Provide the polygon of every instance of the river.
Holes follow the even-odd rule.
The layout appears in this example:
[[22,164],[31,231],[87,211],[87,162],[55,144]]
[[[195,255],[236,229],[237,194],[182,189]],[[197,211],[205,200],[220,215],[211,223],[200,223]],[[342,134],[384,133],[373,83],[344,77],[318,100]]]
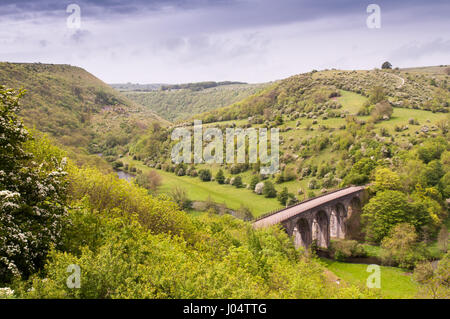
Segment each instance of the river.
[[116,170],[117,176],[118,174],[119,179],[124,179],[128,181],[131,181],[135,176],[127,172],[122,171],[120,170]]

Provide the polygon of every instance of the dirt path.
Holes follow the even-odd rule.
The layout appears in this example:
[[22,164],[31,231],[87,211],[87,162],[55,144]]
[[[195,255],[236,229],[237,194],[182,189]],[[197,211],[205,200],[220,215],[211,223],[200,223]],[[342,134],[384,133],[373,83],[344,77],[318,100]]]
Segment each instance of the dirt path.
[[395,74],[391,74],[390,72],[391,75],[399,79],[400,79],[401,82],[402,83],[395,88],[399,89],[404,85],[405,81],[405,79]]

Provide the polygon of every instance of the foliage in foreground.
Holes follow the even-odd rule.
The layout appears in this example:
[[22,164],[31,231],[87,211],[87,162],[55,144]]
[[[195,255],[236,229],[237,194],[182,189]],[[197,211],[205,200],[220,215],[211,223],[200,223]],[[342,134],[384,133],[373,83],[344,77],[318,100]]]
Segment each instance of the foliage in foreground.
[[438,262],[436,267],[433,267],[432,262],[423,262],[417,265],[414,271],[414,277],[416,281],[422,284],[420,289],[420,293],[421,297],[429,297],[434,299],[441,298],[450,298],[450,252],[447,252],[442,259]]
[[[136,201],[144,201],[148,213],[122,203],[132,199],[136,193],[145,192],[137,186],[117,179],[112,183],[107,181],[111,176],[93,178],[94,174],[91,170],[89,174],[79,174],[77,178],[85,177],[85,183],[97,190],[93,199],[87,195],[70,210],[62,248],[52,250],[42,273],[13,286],[19,297],[46,298],[285,298],[356,298],[368,296],[366,292],[352,286],[340,288],[326,281],[323,266],[294,248],[292,242],[282,229],[276,227],[255,231],[251,225],[228,215],[219,217],[206,215],[200,219],[195,219],[167,204],[164,199],[152,197],[146,193]],[[81,271],[81,289],[71,289],[66,286],[68,276],[67,267],[72,264],[80,265]],[[102,208],[99,203],[109,202],[110,194],[118,195],[123,201],[116,201]],[[170,227],[161,228],[161,220],[169,221],[174,217]],[[71,198],[79,197],[77,188],[72,188]],[[109,192],[98,191],[100,186],[105,187]],[[147,213],[150,219],[142,218]]]
[[10,280],[15,276],[27,276],[41,267],[44,263],[46,254],[50,245],[58,242],[61,237],[62,221],[66,213],[65,200],[65,158],[62,158],[62,152],[52,146],[44,139],[32,140],[30,135],[16,115],[19,110],[19,99],[22,93],[11,90],[6,90],[0,85],[0,282]]
[[[338,287],[326,281],[323,267],[315,260],[295,249],[291,240],[281,228],[274,227],[255,231],[250,224],[227,215],[220,217],[206,216],[198,220],[190,217],[168,198],[151,196],[147,189],[120,179],[114,174],[106,175],[93,168],[79,168],[69,164],[66,173],[63,169],[62,153],[41,136],[32,141],[16,116],[18,97],[14,91],[1,91],[1,177],[1,235],[0,249],[2,268],[0,283],[9,285],[8,298],[268,298],[359,298],[373,295],[356,287]],[[79,288],[68,288],[69,268],[72,264],[81,268],[81,284]]]

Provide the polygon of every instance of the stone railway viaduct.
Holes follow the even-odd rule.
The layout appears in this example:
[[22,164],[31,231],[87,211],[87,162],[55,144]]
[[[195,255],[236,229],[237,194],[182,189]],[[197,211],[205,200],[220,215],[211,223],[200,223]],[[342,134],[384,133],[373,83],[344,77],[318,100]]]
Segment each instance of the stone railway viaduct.
[[351,186],[307,200],[293,206],[262,216],[253,222],[253,227],[259,228],[277,224],[281,224],[289,235],[293,237],[294,241],[296,247],[309,247],[314,240],[320,248],[328,248],[331,238],[354,238],[359,231],[359,220],[362,204],[365,194],[365,186]]

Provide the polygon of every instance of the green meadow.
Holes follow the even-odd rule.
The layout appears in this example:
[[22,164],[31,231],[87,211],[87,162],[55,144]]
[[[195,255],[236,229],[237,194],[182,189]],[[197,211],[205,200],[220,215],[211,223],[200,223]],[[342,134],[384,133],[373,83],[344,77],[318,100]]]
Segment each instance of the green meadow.
[[[380,266],[380,273],[381,281],[380,288],[371,288],[374,289],[379,289],[384,298],[413,298],[417,295],[418,289],[418,285],[412,278],[412,274],[406,270],[394,267]],[[325,259],[321,259],[322,263],[331,271],[341,279],[348,283],[365,287],[367,280],[371,273],[372,272],[367,272],[368,265],[364,264],[358,264],[346,263]]]
[[194,201],[205,201],[210,198],[217,203],[224,203],[228,208],[237,209],[242,205],[248,207],[255,216],[274,210],[282,208],[277,200],[273,198],[269,199],[255,193],[248,189],[241,188],[239,189],[231,185],[221,185],[214,181],[207,182],[203,182],[197,177],[181,176],[177,176],[173,173],[162,170],[157,170],[146,166],[139,161],[133,160],[129,158],[122,158],[123,162],[132,165],[143,171],[155,170],[162,176],[162,185],[158,188],[159,193],[170,194],[171,190],[178,186],[185,189],[189,198]]

